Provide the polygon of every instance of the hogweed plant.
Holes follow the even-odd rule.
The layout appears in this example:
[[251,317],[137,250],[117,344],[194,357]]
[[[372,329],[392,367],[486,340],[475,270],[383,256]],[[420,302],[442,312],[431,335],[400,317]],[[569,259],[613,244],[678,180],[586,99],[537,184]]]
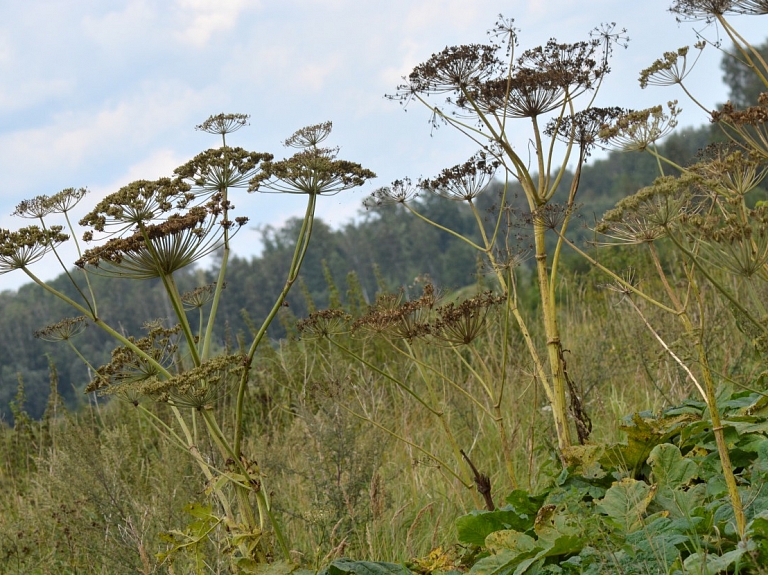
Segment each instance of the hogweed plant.
[[[587,41],[560,43],[555,40],[517,54],[518,32],[512,20],[501,18],[490,32],[491,43],[450,46],[416,67],[390,98],[406,106],[415,102],[428,108],[434,127],[444,124],[454,128],[478,145],[480,151],[464,164],[443,171],[439,176],[414,183],[406,178],[373,193],[371,204],[399,203],[421,219],[461,239],[477,251],[494,276],[501,291],[508,294],[508,310],[526,344],[535,377],[551,405],[560,456],[566,461],[577,429],[579,442],[586,442],[588,425],[574,387],[569,384],[563,357],[565,347],[558,322],[558,278],[563,240],[576,206],[582,165],[598,142],[598,135],[603,126],[623,114],[621,109],[594,107],[595,97],[609,71],[609,61],[615,45],[625,45],[627,37],[612,24],[595,29]],[[510,225],[511,184],[519,184],[525,198],[527,214],[523,219],[530,235],[540,304],[539,321],[544,335],[541,341],[532,334],[528,319],[519,308],[515,287],[520,250],[513,242],[519,231]],[[419,191],[466,203],[477,223],[477,237],[469,237],[425,217],[411,201]],[[504,184],[494,221],[487,225],[476,200],[496,175]],[[521,150],[512,143],[527,122],[530,145]],[[567,199],[560,206],[553,201],[557,190],[567,188]],[[565,169],[572,163],[576,171],[571,174]],[[572,391],[570,406],[566,394]]]
[[[221,138],[221,147],[206,150],[175,170],[173,177],[133,182],[101,200],[78,222],[88,230],[82,236],[89,249],[83,249],[69,213],[86,196],[86,189],[67,189],[50,197],[42,196],[19,203],[15,215],[36,220],[35,224],[14,231],[0,230],[0,274],[20,270],[47,292],[69,304],[80,316],[63,320],[36,333],[42,339],[67,342],[90,369],[93,378],[85,391],[113,395],[129,401],[162,433],[190,453],[205,479],[205,491],[214,498],[215,506],[196,507],[192,527],[168,534],[169,548],[160,558],[170,562],[185,550],[198,559],[212,530],[219,528],[228,542],[226,547],[238,569],[247,570],[278,555],[289,561],[289,546],[281,534],[259,466],[246,450],[243,423],[246,392],[258,349],[298,275],[310,243],[317,199],[359,186],[376,175],[356,163],[338,159],[338,149],[319,146],[331,134],[331,122],[302,128],[284,143],[298,150],[289,158],[276,161],[272,154],[252,152],[228,144],[228,136],[248,124],[248,115],[222,114],[211,117],[196,129]],[[232,240],[249,219],[236,214],[234,202],[242,191],[304,194],[307,206],[284,286],[250,342],[243,341],[237,353],[222,348],[214,338],[217,314],[224,292]],[[146,335],[131,335],[105,322],[89,277],[95,273],[117,281],[159,279],[174,316],[157,321],[147,317]],[[95,325],[116,341],[110,363],[97,368],[78,350],[72,339],[88,325]],[[174,275],[215,251],[220,251],[220,266],[215,283],[181,294]],[[29,267],[51,253],[58,260],[76,291],[73,298],[38,278]],[[77,276],[60,257],[60,245],[71,238],[79,254]],[[167,403],[173,416],[168,422],[145,404],[147,399]],[[202,441],[213,442],[219,455],[213,459],[203,456],[199,447]],[[52,215],[63,215],[66,226],[48,224]]]
[[[727,141],[702,150],[696,163],[683,167],[662,156],[654,146],[677,111],[672,103],[668,115],[659,110],[644,117],[625,115],[603,129],[601,136],[619,149],[646,151],[656,157],[661,175],[654,183],[618,203],[616,207],[605,214],[596,229],[607,240],[603,243],[643,246],[648,250],[664,292],[657,297],[641,287],[638,277],[630,279],[602,266],[600,262],[566,239],[571,246],[614,279],[613,288],[623,296],[662,347],[681,366],[706,403],[725,481],[733,510],[736,534],[742,540],[749,529],[744,504],[725,434],[730,422],[722,420],[717,402],[718,381],[728,382],[711,360],[705,337],[709,329],[706,300],[713,292],[726,302],[738,327],[761,355],[768,351],[768,312],[765,301],[768,285],[768,205],[759,199],[768,170],[765,123],[768,118],[768,93],[763,93],[753,107],[737,111],[729,102],[710,114],[713,122],[723,129]],[[768,66],[756,49],[729,23],[728,16],[737,14],[768,15],[768,7],[759,2],[680,0],[671,9],[683,19],[716,22],[734,43],[733,55],[768,89]],[[695,104],[700,105],[683,83],[690,70],[677,62],[689,53],[685,47],[658,60],[640,74],[641,85],[679,85]],[[643,309],[647,304],[675,315],[680,321],[686,343],[692,348],[690,367],[674,351],[655,329]],[[662,243],[672,248],[674,259],[664,261],[657,246]],[[696,47],[700,49],[708,42],[701,40]],[[677,175],[664,175],[672,169]]]

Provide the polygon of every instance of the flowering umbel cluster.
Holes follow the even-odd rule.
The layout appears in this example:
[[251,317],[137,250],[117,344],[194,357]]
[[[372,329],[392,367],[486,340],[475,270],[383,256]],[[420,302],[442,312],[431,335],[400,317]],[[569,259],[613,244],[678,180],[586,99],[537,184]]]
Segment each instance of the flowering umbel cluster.
[[317,146],[330,135],[332,127],[330,121],[300,129],[284,142],[286,146],[301,149],[289,158],[277,161],[267,160],[262,163],[261,171],[250,180],[249,191],[306,194],[314,196],[331,195],[363,185],[367,180],[376,177],[375,173],[354,162],[337,159],[339,148],[321,148]]
[[62,233],[63,226],[52,226],[46,229],[33,225],[14,231],[0,228],[0,275],[19,269],[24,269],[41,259],[58,245],[69,239],[67,234]]

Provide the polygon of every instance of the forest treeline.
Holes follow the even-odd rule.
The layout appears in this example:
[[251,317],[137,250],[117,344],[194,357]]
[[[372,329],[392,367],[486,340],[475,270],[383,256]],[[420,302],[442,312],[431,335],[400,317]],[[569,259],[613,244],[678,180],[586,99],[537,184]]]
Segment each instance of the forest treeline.
[[[460,240],[405,214],[405,207],[398,205],[363,210],[360,217],[336,230],[317,220],[297,289],[290,291],[283,321],[272,325],[271,337],[282,337],[289,317],[305,317],[311,300],[318,308],[329,304],[329,281],[333,281],[343,301],[350,279],[360,283],[362,293],[369,302],[383,286],[392,291],[412,284],[417,277],[425,275],[442,288],[455,289],[474,283],[477,272],[474,251]],[[0,292],[0,419],[12,422],[11,405],[22,379],[25,393],[25,408],[32,417],[39,417],[45,409],[49,390],[49,365],[53,362],[58,372],[60,393],[71,408],[86,400],[81,391],[91,378],[86,367],[66,344],[46,342],[36,338],[34,332],[72,314],[67,306],[31,283],[15,291]],[[238,333],[247,333],[249,322],[259,325],[282,287],[301,221],[295,218],[279,228],[267,227],[260,229],[263,251],[258,257],[230,259],[226,291],[219,314],[226,320],[226,331],[216,334],[219,345],[237,346]],[[611,152],[605,159],[591,160],[583,171],[579,197],[580,224],[571,230],[582,242],[590,240],[590,224],[620,199],[651,183],[658,174],[657,162],[649,155]],[[94,278],[94,288],[102,303],[99,309],[107,322],[120,326],[125,334],[141,338],[143,322],[172,316],[172,311],[158,279],[139,282]],[[469,236],[477,233],[473,216],[464,204],[425,194],[416,201],[421,212],[428,218]],[[711,140],[712,128],[683,129],[667,138],[661,147],[664,155],[683,165],[695,160],[696,152]],[[98,329],[87,329],[77,340],[78,349],[97,366],[109,361],[112,344]],[[214,282],[215,271],[198,268],[176,274],[182,291]],[[477,199],[490,220],[495,216],[501,185],[495,185]],[[511,224],[527,215],[522,197],[513,193],[508,201],[514,209]],[[69,295],[76,295],[68,279],[63,274],[51,285]],[[514,233],[523,256],[527,250],[526,237]]]

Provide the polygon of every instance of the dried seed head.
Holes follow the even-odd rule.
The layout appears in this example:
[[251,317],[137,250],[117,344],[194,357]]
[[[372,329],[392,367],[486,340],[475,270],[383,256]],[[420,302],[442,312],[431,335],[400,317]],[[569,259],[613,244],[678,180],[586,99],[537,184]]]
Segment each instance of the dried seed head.
[[487,189],[493,179],[495,172],[499,165],[499,161],[488,157],[489,154],[481,150],[464,163],[444,170],[436,178],[419,181],[419,187],[445,198],[458,201],[471,201]]
[[[111,361],[97,370],[94,378],[85,389],[86,393],[97,391],[104,393],[113,393],[118,391],[124,386],[131,388],[137,384],[156,378],[160,373],[156,365],[148,361],[128,346],[120,346],[112,351]],[[177,349],[176,340],[181,328],[180,324],[170,329],[162,327],[159,320],[145,325],[149,335],[139,339],[128,338],[137,348],[148,355],[158,364],[167,368],[172,364],[174,355]]]
[[348,323],[352,317],[339,309],[328,309],[311,313],[308,318],[298,322],[297,327],[303,339],[320,339],[333,337],[349,332]]
[[391,186],[383,187],[374,191],[365,202],[366,207],[387,205],[394,204],[403,204],[418,196],[419,187],[414,186],[410,178],[406,177],[392,182]]
[[83,332],[87,326],[86,321],[87,317],[82,316],[71,318],[66,318],[54,324],[49,325],[42,329],[34,332],[34,337],[51,342],[65,341],[69,340]]
[[34,225],[12,231],[0,228],[0,275],[4,274],[17,269],[23,269],[38,261],[60,244],[69,239],[68,235],[62,233],[63,226],[52,226],[46,230]]
[[307,148],[284,160],[262,162],[262,171],[250,180],[249,191],[319,195],[334,195],[342,191],[361,186],[368,180],[376,177],[373,172],[356,163],[336,159],[338,148]]
[[178,407],[185,407],[200,410],[210,408],[216,400],[224,396],[241,377],[246,368],[246,357],[241,355],[225,355],[210,359],[198,367],[186,371],[169,379],[162,379],[154,377],[141,383],[138,387],[142,394],[151,396],[161,401],[167,401]]
[[249,115],[243,114],[222,114],[210,116],[206,121],[195,127],[196,130],[203,131],[212,134],[225,135],[236,131],[248,124]]
[[174,174],[190,187],[191,193],[181,195],[176,198],[176,207],[183,208],[201,196],[205,198],[216,192],[223,192],[230,188],[248,188],[251,179],[259,172],[261,162],[273,160],[273,155],[266,153],[250,152],[241,148],[223,147],[204,151],[188,162],[174,170]]
[[292,136],[285,140],[284,146],[303,149],[308,148],[315,148],[329,136],[332,130],[332,122],[328,121],[323,123],[313,125],[302,128],[295,132]]
[[583,158],[588,157],[592,149],[598,144],[600,132],[609,124],[626,114],[626,110],[616,107],[607,108],[590,108],[573,115],[555,118],[548,123],[545,133],[550,137],[554,135],[566,144],[577,143],[583,151]]
[[690,72],[697,61],[707,43],[699,42],[694,47],[699,50],[693,62],[689,68],[687,56],[690,49],[688,46],[680,48],[676,51],[665,52],[662,58],[657,60],[649,67],[641,71],[639,81],[642,89],[650,85],[659,86],[670,86],[676,84],[680,84]]
[[[213,299],[216,286],[216,282],[203,286],[194,289],[181,295],[181,299],[185,309],[190,310],[202,308]],[[223,283],[222,289],[226,289],[226,283]]]
[[672,101],[667,104],[667,112],[664,112],[662,105],[639,111],[630,111],[620,117],[613,123],[604,127],[598,135],[606,144],[623,151],[642,151],[672,131],[677,125],[677,117],[681,111],[677,106],[677,101]]
[[450,303],[437,309],[438,318],[434,323],[433,334],[437,340],[452,345],[465,345],[469,344],[482,333],[486,325],[486,316],[490,308],[505,301],[504,297],[493,296],[490,290],[457,304]]
[[92,227],[96,231],[105,232],[107,227],[114,228],[114,233],[122,232],[163,219],[165,214],[173,209],[174,202],[183,200],[190,189],[189,185],[178,179],[162,178],[155,181],[139,180],[125,186],[115,193],[107,196],[95,206],[93,210],[80,220],[80,225]]

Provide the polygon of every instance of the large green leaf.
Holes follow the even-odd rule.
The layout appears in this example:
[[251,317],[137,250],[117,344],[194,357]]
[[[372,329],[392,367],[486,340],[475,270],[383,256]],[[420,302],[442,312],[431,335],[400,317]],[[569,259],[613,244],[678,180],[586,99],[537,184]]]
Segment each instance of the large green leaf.
[[648,462],[652,470],[652,481],[657,484],[660,490],[667,488],[672,489],[684,487],[698,475],[698,466],[693,460],[683,457],[678,446],[666,443],[655,446],[649,455]]
[[520,553],[515,551],[505,550],[491,556],[483,558],[476,562],[469,572],[470,575],[519,575],[518,566],[525,570],[534,560],[541,548],[535,547],[528,552]]
[[410,571],[402,565],[393,563],[365,561],[354,561],[347,559],[339,559],[334,561],[324,569],[317,575],[345,575],[349,574],[360,575],[411,575]]
[[616,444],[607,449],[600,461],[604,468],[617,467],[636,471],[644,464],[653,448],[658,444],[667,442],[670,438],[678,434],[692,422],[698,419],[695,414],[684,413],[669,417],[644,417],[639,414],[633,414],[630,423],[622,425],[621,429],[627,434],[627,444]]
[[505,507],[495,511],[486,511],[478,510],[458,518],[456,524],[459,542],[484,546],[486,537],[491,533],[501,530],[512,529],[519,531],[525,531],[532,526],[535,516],[524,513],[519,513],[510,507]]
[[643,482],[629,478],[625,478],[613,484],[597,507],[598,510],[606,515],[625,531],[629,533],[643,526],[643,518],[648,506],[655,495],[656,489]]
[[500,530],[489,534],[485,541],[485,545],[490,552],[497,553],[504,551],[510,551],[521,554],[528,553],[532,551],[538,552],[541,547],[534,538],[520,532],[513,530]]

